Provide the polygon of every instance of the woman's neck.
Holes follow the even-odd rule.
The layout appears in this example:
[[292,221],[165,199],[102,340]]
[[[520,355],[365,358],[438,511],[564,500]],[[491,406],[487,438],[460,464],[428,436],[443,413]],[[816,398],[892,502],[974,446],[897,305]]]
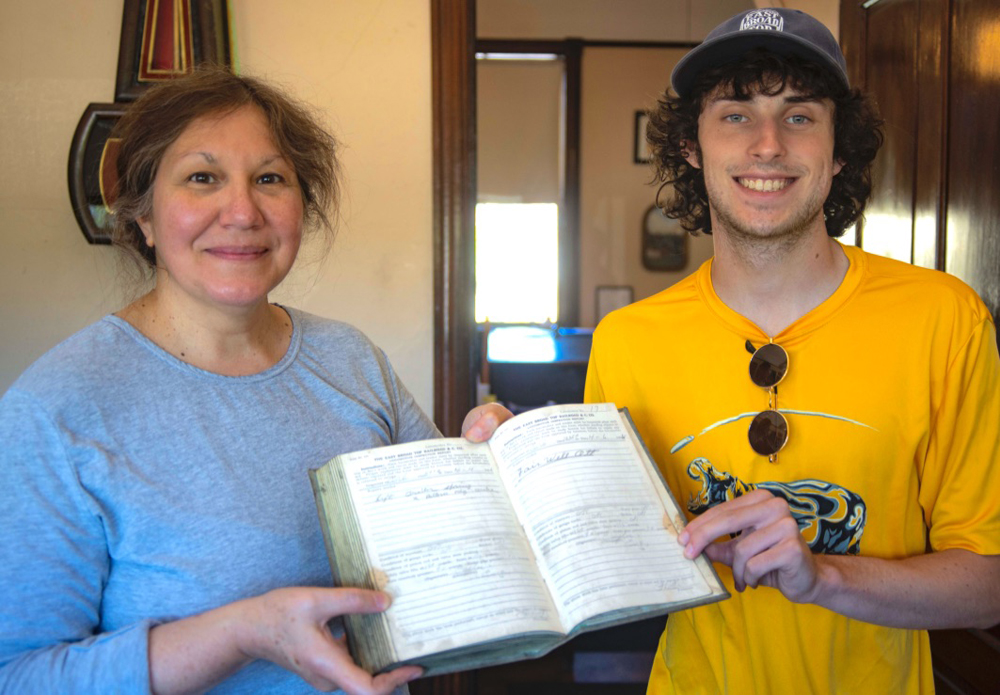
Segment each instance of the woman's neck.
[[207,371],[228,376],[244,376],[265,371],[283,358],[290,344],[292,332],[292,320],[284,310],[265,301],[251,308],[226,309],[215,306],[207,307],[193,301],[178,301],[155,288],[150,292],[115,314],[128,322],[154,343],[179,359]]

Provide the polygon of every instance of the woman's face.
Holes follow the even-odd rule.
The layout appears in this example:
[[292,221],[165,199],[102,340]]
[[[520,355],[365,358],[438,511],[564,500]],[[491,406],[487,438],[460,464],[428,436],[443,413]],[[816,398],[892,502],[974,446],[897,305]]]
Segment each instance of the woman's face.
[[267,301],[267,295],[287,275],[296,257],[301,240],[303,213],[302,193],[294,170],[272,140],[262,113],[256,107],[244,107],[231,112],[203,117],[192,122],[165,151],[153,183],[152,214],[138,221],[148,243],[154,244],[157,260],[157,293],[161,298],[201,304],[207,308],[251,308]]

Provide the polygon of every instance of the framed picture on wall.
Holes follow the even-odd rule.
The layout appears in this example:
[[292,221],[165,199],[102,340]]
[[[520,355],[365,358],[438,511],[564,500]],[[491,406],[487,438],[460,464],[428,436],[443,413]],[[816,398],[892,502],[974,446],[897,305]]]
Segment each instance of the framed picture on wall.
[[599,322],[606,315],[610,312],[628,305],[633,302],[633,287],[624,285],[616,285],[612,286],[598,286],[596,289],[596,301],[595,324]]
[[228,5],[226,0],[130,0],[125,2],[120,43],[115,96],[115,102],[133,101],[152,85],[187,74],[196,66],[208,63],[231,65],[231,48]]
[[677,271],[685,268],[688,261],[688,234],[682,227],[678,220],[666,217],[657,205],[649,207],[643,218],[642,239],[642,262],[645,269],[655,271]]
[[646,137],[646,131],[649,120],[648,114],[642,110],[637,110],[635,114],[634,153],[634,162],[637,164],[646,164],[652,162],[652,155]]

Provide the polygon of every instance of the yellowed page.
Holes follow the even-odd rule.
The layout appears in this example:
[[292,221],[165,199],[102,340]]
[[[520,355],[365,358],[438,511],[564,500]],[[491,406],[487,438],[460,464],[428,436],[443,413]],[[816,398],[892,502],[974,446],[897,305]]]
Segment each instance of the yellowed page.
[[399,661],[511,634],[536,631],[560,631],[559,618],[539,575],[527,541],[504,492],[485,444],[475,445],[460,439],[443,439],[349,454],[340,457],[377,582],[395,598],[388,614]]
[[[526,531],[567,631],[583,620],[605,612],[627,607],[684,601],[712,592],[697,565],[684,557],[676,538],[676,522],[682,518],[674,506],[647,463],[638,455],[629,430],[620,413],[610,404],[547,407],[520,416],[496,432],[491,443],[509,494]],[[664,529],[665,515],[676,521]]]

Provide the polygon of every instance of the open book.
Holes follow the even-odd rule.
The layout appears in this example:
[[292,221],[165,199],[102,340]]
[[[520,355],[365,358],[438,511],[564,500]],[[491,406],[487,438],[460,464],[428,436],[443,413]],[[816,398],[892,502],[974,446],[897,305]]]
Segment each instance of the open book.
[[426,675],[471,669],[540,656],[580,633],[728,598],[708,559],[686,560],[676,539],[685,521],[627,414],[610,404],[552,406],[524,413],[502,424],[488,442],[474,445],[461,438],[428,440],[342,455],[310,473],[336,585],[382,589],[394,597],[392,606],[381,614],[344,616],[350,648],[357,662],[372,673],[411,663],[424,666]]

